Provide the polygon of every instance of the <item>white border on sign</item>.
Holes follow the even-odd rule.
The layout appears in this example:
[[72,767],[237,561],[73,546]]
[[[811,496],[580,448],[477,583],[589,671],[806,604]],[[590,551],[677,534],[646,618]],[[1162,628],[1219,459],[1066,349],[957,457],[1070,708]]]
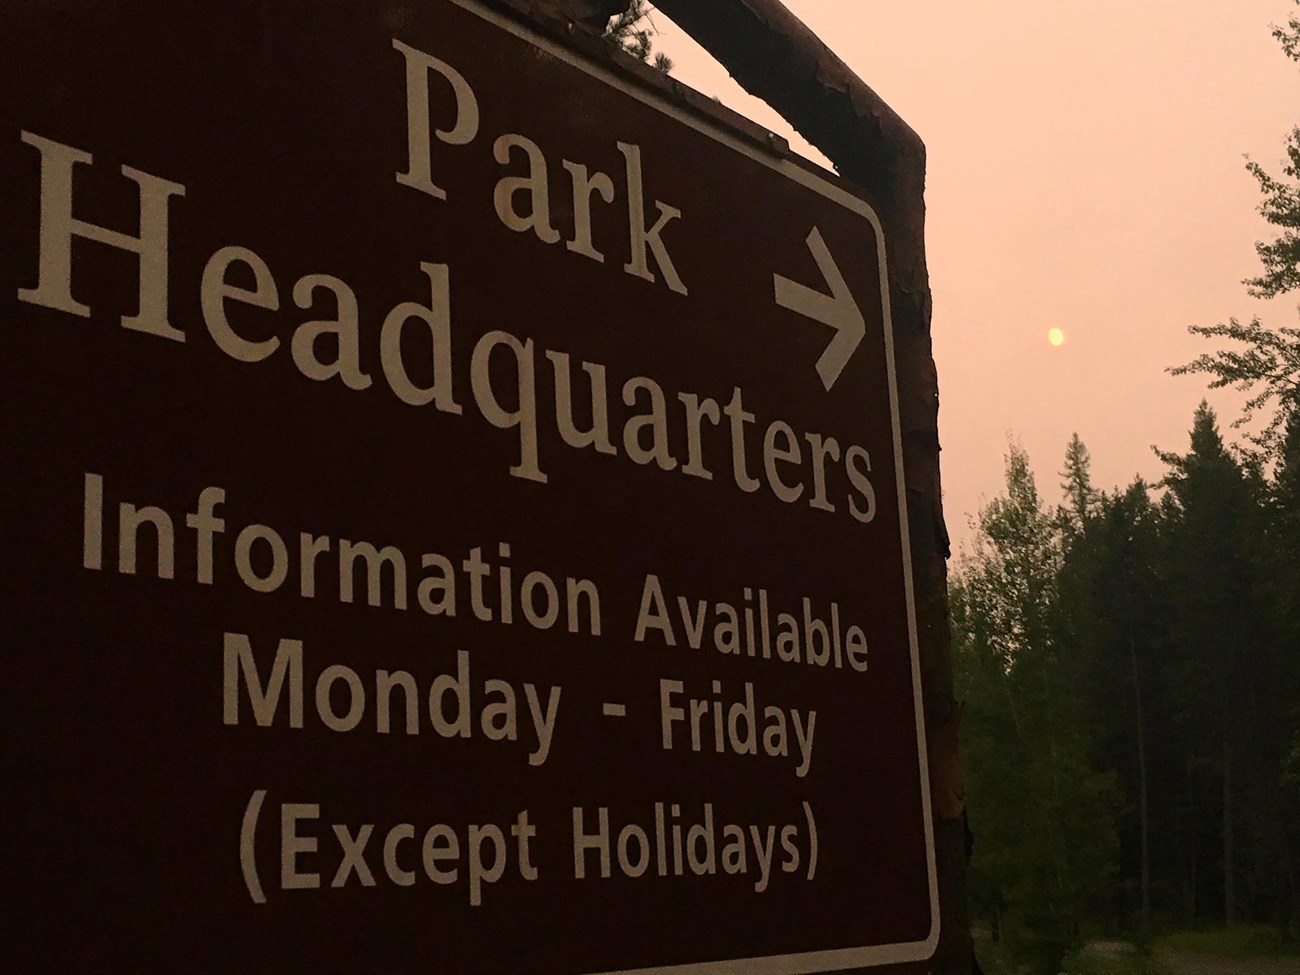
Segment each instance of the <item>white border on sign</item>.
[[920,941],[642,968],[592,975],[800,975],[928,960],[937,948],[940,929],[939,903],[917,629],[915,610],[894,351],[883,228],[872,206],[789,160],[772,157],[714,123],[687,112],[663,96],[627,80],[513,20],[481,5],[477,0],[452,0],[456,5],[696,131],[867,219],[876,235],[897,489],[907,618],[912,665],[913,690],[930,903],[931,927],[926,939]]

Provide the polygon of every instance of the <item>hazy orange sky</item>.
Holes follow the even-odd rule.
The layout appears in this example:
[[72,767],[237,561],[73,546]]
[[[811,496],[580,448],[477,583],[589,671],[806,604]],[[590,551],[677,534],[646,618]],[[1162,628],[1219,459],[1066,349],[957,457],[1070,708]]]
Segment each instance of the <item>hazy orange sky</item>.
[[[955,543],[969,537],[968,518],[1000,489],[1008,434],[1027,447],[1045,500],[1059,502],[1059,470],[1070,433],[1077,431],[1092,452],[1094,482],[1107,490],[1139,474],[1155,482],[1165,471],[1150,447],[1185,450],[1193,409],[1206,393],[1204,379],[1165,374],[1209,346],[1185,327],[1256,315],[1276,324],[1297,324],[1294,296],[1266,302],[1249,299],[1240,280],[1260,272],[1252,244],[1272,230],[1256,212],[1260,192],[1243,165],[1246,153],[1275,173],[1281,168],[1286,134],[1300,121],[1300,74],[1269,33],[1298,8],[1288,0],[1010,0],[964,4],[946,0],[785,0],[787,4],[919,132],[928,146],[927,242],[934,299],[933,337],[941,391],[942,468],[948,524]],[[722,68],[658,12],[656,47],[674,58],[674,76],[782,134],[794,133],[762,103],[744,95]],[[1210,394],[1227,434],[1241,396]],[[1067,336],[1059,349],[1047,342],[1053,326]]]

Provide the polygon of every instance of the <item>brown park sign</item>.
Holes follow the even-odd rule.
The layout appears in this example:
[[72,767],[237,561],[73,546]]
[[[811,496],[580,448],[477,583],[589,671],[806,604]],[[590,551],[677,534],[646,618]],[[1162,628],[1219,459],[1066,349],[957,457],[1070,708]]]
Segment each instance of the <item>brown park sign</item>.
[[297,5],[242,2],[75,5],[22,0],[6,6],[0,161],[0,371],[4,407],[0,547],[4,562],[6,866],[16,904],[6,922],[5,968],[16,971],[799,973],[907,963],[933,954],[939,926],[883,237],[873,209],[842,182],[474,0]]

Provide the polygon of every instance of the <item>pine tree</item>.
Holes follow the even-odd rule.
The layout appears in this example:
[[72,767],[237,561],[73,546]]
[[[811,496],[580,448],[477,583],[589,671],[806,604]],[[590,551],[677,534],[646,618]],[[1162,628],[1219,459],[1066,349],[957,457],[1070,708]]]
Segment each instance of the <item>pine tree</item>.
[[1153,821],[1163,819],[1154,802],[1168,766],[1169,738],[1160,665],[1164,649],[1165,602],[1157,573],[1160,521],[1145,484],[1139,479],[1123,492],[1099,496],[1070,539],[1060,576],[1060,631],[1064,651],[1076,657],[1083,676],[1081,687],[1100,762],[1115,770],[1127,801],[1120,825],[1122,898],[1117,904],[1121,924],[1135,914],[1139,932],[1150,931],[1153,890]]
[[1265,786],[1262,721],[1268,692],[1270,628],[1258,542],[1262,531],[1259,486],[1252,474],[1241,466],[1224,445],[1213,411],[1203,401],[1194,416],[1189,454],[1160,453],[1169,467],[1167,516],[1169,527],[1164,574],[1173,606],[1171,633],[1176,654],[1173,690],[1196,765],[1190,772],[1197,787],[1190,799],[1203,807],[1217,806],[1220,812],[1221,898],[1223,920],[1232,923],[1239,917],[1239,878],[1244,868],[1254,879],[1257,864],[1241,862],[1246,851],[1258,856],[1258,845],[1243,842],[1245,830],[1258,831],[1261,791]]
[[604,35],[627,53],[640,60],[649,62],[658,69],[666,73],[672,70],[672,61],[661,52],[652,52],[653,45],[652,36],[654,32],[648,0],[631,0],[626,9],[612,16]]
[[1281,882],[1288,905],[1284,915],[1289,920],[1291,937],[1300,939],[1300,762],[1300,413],[1291,418],[1269,493],[1269,513],[1267,535],[1268,574],[1278,633],[1278,671],[1274,694],[1277,701],[1279,785],[1280,855]]
[[[1270,420],[1262,432],[1252,437],[1267,456],[1275,456],[1291,417],[1300,411],[1300,329],[1286,326],[1266,327],[1257,317],[1246,324],[1233,317],[1227,322],[1209,326],[1192,325],[1189,330],[1206,338],[1227,340],[1236,346],[1203,354],[1193,361],[1169,370],[1174,375],[1197,373],[1211,376],[1210,388],[1232,387],[1252,393],[1234,427],[1246,424],[1261,412],[1271,411]],[[1256,249],[1264,273],[1245,282],[1251,295],[1270,299],[1300,288],[1300,125],[1292,130],[1286,144],[1287,163],[1283,166],[1281,179],[1273,176],[1261,165],[1248,158],[1247,167],[1265,197],[1258,210],[1267,222],[1280,230],[1275,240],[1257,242]],[[1300,64],[1300,16],[1293,15],[1286,25],[1272,30],[1287,57]]]
[[[1275,297],[1300,287],[1300,125],[1292,130],[1287,142],[1286,150],[1289,161],[1283,168],[1284,176],[1295,182],[1276,179],[1255,161],[1248,160],[1248,169],[1255,178],[1265,198],[1259,209],[1262,216],[1271,224],[1282,229],[1276,240],[1256,243],[1257,254],[1264,268],[1263,274],[1246,282],[1252,295],[1265,298]],[[1290,59],[1300,64],[1300,16],[1292,15],[1286,26],[1273,28],[1273,35]]]
[[1067,501],[1066,516],[1077,529],[1082,526],[1099,497],[1091,481],[1091,458],[1087,448],[1075,431],[1067,447],[1064,470],[1059,473],[1062,478],[1061,487]]

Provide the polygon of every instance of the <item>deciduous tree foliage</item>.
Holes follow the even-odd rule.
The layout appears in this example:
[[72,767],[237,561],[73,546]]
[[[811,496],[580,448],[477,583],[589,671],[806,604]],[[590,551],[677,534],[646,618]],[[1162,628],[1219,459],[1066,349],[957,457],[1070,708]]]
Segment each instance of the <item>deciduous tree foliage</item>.
[[968,772],[967,788],[976,843],[970,868],[978,908],[1040,972],[1057,972],[1061,958],[1078,941],[1080,920],[1098,910],[1115,877],[1117,854],[1114,821],[1118,800],[1113,775],[1096,770],[1073,661],[1061,655],[1057,636],[1058,584],[1062,555],[1058,525],[1052,514],[1043,510],[1024,451],[1013,447],[1007,461],[1007,493],[981,511],[975,552],[964,563],[952,589],[958,692],[967,702],[964,745]]

